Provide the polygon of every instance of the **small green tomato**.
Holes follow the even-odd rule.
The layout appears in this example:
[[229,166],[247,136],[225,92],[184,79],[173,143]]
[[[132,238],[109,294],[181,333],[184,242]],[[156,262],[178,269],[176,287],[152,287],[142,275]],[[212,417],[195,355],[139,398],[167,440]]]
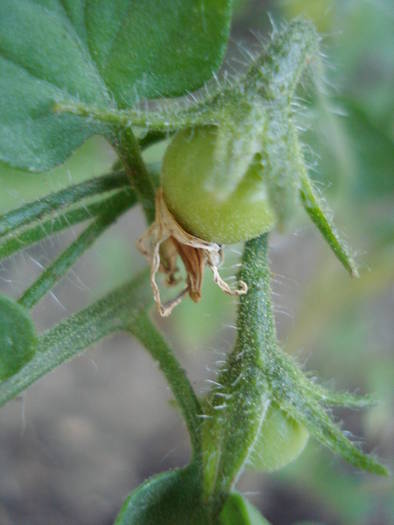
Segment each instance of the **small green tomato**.
[[206,241],[221,244],[230,244],[250,239],[270,230],[275,224],[275,214],[269,202],[268,192],[262,165],[257,158],[252,162],[236,189],[223,201],[210,189],[217,165],[215,161],[215,150],[218,134],[216,127],[201,127],[178,132],[167,149],[163,162],[162,175],[162,186],[167,206],[179,224],[188,232]]
[[296,459],[301,453],[305,447],[309,438],[309,434],[305,427],[293,419],[289,417],[274,403],[269,407],[252,454],[251,463],[252,467],[257,470],[269,472],[277,470],[285,466]]

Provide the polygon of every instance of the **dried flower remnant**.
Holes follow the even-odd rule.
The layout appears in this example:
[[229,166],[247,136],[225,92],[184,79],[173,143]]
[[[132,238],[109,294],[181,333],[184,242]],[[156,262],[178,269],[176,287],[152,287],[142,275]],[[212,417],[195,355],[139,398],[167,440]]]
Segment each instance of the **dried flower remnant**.
[[[163,190],[159,189],[156,195],[156,214],[154,223],[150,226],[138,241],[137,246],[140,251],[149,261],[151,270],[151,283],[154,299],[161,316],[166,317],[170,315],[172,311],[182,300],[187,293],[194,302],[198,302],[201,298],[201,291],[205,266],[209,267],[213,273],[213,280],[224,293],[233,296],[247,294],[247,284],[240,280],[238,289],[233,289],[220,277],[219,268],[223,259],[222,249],[219,244],[205,241],[186,232],[178,223],[168,209],[163,196]],[[186,272],[186,286],[177,296],[166,303],[162,303],[160,292],[155,276],[160,272],[166,274],[166,283],[169,287],[179,283],[177,261],[178,256],[182,259]]]

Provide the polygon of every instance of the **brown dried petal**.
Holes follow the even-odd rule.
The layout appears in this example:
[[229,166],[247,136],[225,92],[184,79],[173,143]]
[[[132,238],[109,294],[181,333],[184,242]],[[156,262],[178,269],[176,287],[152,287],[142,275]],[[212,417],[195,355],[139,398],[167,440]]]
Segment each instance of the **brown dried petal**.
[[[209,266],[213,273],[215,283],[228,295],[241,295],[247,293],[247,286],[244,282],[240,281],[238,289],[234,290],[221,278],[218,268],[222,261],[222,253],[221,248],[218,244],[205,241],[186,232],[177,222],[174,217],[168,209],[164,200],[162,189],[159,189],[156,195],[156,214],[155,221],[138,241],[137,245],[142,254],[148,259],[151,267],[151,282],[154,298],[160,314],[164,317],[168,316],[187,292],[194,302],[200,301],[203,278],[205,266]],[[156,281],[156,275],[159,271],[167,275],[166,283],[172,287],[180,281],[176,278],[177,270],[176,261],[178,254],[182,260],[187,274],[186,281],[187,285],[185,289],[172,300],[165,304],[161,303],[160,291]]]

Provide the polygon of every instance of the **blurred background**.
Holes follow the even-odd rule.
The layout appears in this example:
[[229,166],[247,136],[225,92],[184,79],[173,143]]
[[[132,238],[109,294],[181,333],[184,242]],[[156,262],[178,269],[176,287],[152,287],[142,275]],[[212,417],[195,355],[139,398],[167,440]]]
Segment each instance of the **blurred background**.
[[[392,0],[291,0],[263,1],[237,0],[227,67],[233,67],[246,49],[258,49],[258,40],[271,30],[271,24],[300,15],[312,18],[322,35],[322,49],[325,56],[327,98],[305,90],[306,108],[301,117],[307,129],[304,135],[312,174],[333,210],[336,223],[354,249],[362,268],[361,280],[350,280],[300,208],[289,231],[272,236],[270,251],[277,325],[282,346],[326,385],[355,392],[376,394],[380,403],[364,411],[337,411],[336,416],[364,448],[377,454],[392,467],[394,421],[393,416],[394,214],[394,6]],[[186,463],[189,452],[187,435],[178,414],[170,404],[170,392],[156,366],[135,341],[121,334],[106,340],[39,381],[19,399],[10,402],[0,410],[0,525],[110,525],[126,495],[149,475]],[[394,523],[394,493],[391,481],[355,471],[312,441],[299,460],[277,473],[266,475],[249,472],[238,486],[274,525],[313,524],[340,525],[386,525]],[[139,271],[146,264],[135,248],[135,240],[145,227],[139,209],[129,212],[95,244],[60,284],[33,310],[36,323],[41,331],[83,307]],[[203,301],[198,305],[185,301],[167,322],[156,318],[200,394],[206,391],[217,362],[233,343],[235,305],[206,279]],[[42,175],[26,174],[0,165],[0,214],[41,195],[108,171],[115,159],[112,150],[99,138],[88,141],[65,165]],[[17,255],[0,265],[0,291],[16,298],[80,230],[76,228]],[[241,248],[236,246],[226,251],[225,275],[233,276]],[[145,152],[149,162],[160,159],[164,144]]]

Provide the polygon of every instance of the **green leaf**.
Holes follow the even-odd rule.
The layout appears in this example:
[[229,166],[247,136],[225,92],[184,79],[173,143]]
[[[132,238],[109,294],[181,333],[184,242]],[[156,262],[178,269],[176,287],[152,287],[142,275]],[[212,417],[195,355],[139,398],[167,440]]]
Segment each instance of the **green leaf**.
[[359,276],[357,266],[344,240],[340,236],[332,222],[322,200],[318,196],[306,172],[302,172],[300,179],[300,195],[303,205],[311,220],[317,227],[331,248],[338,259],[353,278]]
[[56,99],[75,98],[103,104],[110,104],[110,95],[91,58],[88,49],[77,33],[60,2],[48,0],[23,0],[16,2],[12,0],[5,0],[0,3],[0,112],[1,116],[0,139],[0,159],[11,165],[33,171],[43,171],[65,160],[71,152],[92,134],[101,130],[102,126],[92,123],[86,124],[81,119],[68,115],[63,118],[53,114],[52,107]]
[[233,493],[228,496],[219,518],[220,525],[269,525],[269,523],[260,513],[255,507],[238,493]]
[[228,36],[231,9],[229,0],[143,0],[121,0],[117,2],[109,2],[105,0],[86,1],[86,28],[89,46],[92,50],[97,67],[120,107],[127,107],[134,103],[137,98],[151,98],[180,95],[195,89],[212,76],[212,72],[220,65],[225,49]]
[[20,393],[38,379],[61,364],[69,360],[80,353],[95,342],[116,331],[127,329],[130,322],[151,304],[152,296],[148,281],[148,272],[144,271],[128,283],[113,291],[101,299],[57,325],[43,334],[39,337],[37,350],[33,358],[16,374],[0,384],[0,406]]
[[0,296],[0,382],[13,376],[29,362],[33,357],[35,353],[37,345],[37,340],[34,326],[26,310],[10,299],[4,296]]
[[126,500],[116,520],[114,525],[200,525],[211,522],[207,518],[205,511],[200,499],[198,470],[195,466],[191,465],[184,469],[170,471],[154,476],[146,481],[134,491],[130,495]]
[[346,392],[339,392],[331,391],[319,385],[314,384],[314,393],[316,394],[317,398],[323,405],[332,406],[338,406],[352,408],[363,408],[372,406],[377,404],[377,400],[374,396],[370,395],[356,395]]
[[114,3],[103,0],[2,0],[0,4],[0,159],[11,165],[33,171],[43,171],[64,161],[72,151],[91,135],[97,133],[105,134],[108,128],[94,121],[71,115],[54,114],[53,107],[56,102],[82,102],[104,108],[129,107],[139,99],[184,94],[201,86],[220,65],[227,41],[231,11],[229,0],[172,0],[168,2],[153,0],[120,0]]
[[359,276],[357,265],[353,258],[345,241],[341,238],[334,225],[329,212],[314,188],[307,171],[302,147],[298,140],[296,128],[292,121],[289,125],[289,149],[293,158],[293,169],[297,176],[297,183],[299,191],[300,199],[305,210],[328,244],[338,259],[351,276],[355,277]]

